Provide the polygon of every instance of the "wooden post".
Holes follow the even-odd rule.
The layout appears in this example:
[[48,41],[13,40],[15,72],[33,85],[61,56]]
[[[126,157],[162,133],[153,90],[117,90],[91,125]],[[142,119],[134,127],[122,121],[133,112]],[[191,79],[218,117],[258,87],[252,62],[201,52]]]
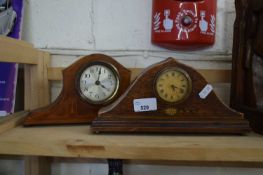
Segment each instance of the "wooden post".
[[50,102],[50,92],[49,83],[47,77],[47,69],[50,63],[50,57],[49,53],[40,51],[38,54],[38,63],[35,67],[35,65],[25,65],[25,109],[28,110],[32,110],[49,104]]
[[[28,110],[32,110],[49,104],[50,102],[50,90],[48,78],[47,74],[47,70],[50,64],[50,54],[46,52],[39,51],[38,56],[38,64],[36,65],[25,65],[25,109]],[[25,175],[50,175],[51,173],[51,158],[32,156],[30,156],[25,158]]]
[[25,175],[51,175],[51,166],[52,158],[46,157],[42,157],[28,156],[30,157],[25,157]]
[[[32,45],[20,40],[0,36],[0,62],[20,63],[25,64],[25,110],[31,110],[50,104],[50,91],[48,79],[47,70],[50,64],[50,54],[46,52],[40,51],[38,49],[34,49]],[[51,158],[39,157],[25,157],[25,175],[51,175]],[[1,127],[3,131],[16,126],[21,120],[25,116],[19,114],[17,118],[15,114],[11,122],[5,122]]]

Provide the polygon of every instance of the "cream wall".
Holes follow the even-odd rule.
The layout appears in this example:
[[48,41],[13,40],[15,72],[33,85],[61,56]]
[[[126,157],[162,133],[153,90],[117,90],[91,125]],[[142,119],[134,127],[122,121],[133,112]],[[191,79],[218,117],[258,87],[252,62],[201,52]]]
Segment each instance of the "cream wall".
[[[197,68],[209,69],[213,68],[218,69],[231,69],[231,53],[233,22],[235,17],[234,8],[234,0],[218,0],[217,25],[216,43],[213,47],[203,50],[189,52],[171,51],[155,46],[151,44],[151,14],[152,0],[58,0],[27,0],[26,3],[23,36],[24,40],[32,43],[37,47],[48,51],[53,54],[53,58],[52,65],[60,67],[69,65],[81,56],[99,52],[112,56],[126,67],[137,67],[144,68],[156,62],[161,61],[168,57],[173,56],[182,62]],[[227,103],[229,102],[229,85],[226,84],[222,85],[215,85],[215,89],[219,96]],[[53,83],[52,87],[53,101],[61,90],[61,83]]]
[[[151,44],[150,40],[151,22],[151,0],[44,0],[25,0],[25,13],[23,33],[23,39],[34,44],[38,48],[51,52],[53,57],[52,66],[65,67],[75,61],[78,57],[98,52],[107,54],[113,57],[127,67],[138,67],[143,68],[156,62],[171,56],[175,57],[181,61],[196,68],[211,69],[231,69],[231,55],[233,34],[233,24],[235,16],[234,5],[234,0],[218,0],[217,27],[216,42],[214,46],[208,49],[190,52],[171,51],[157,47]],[[178,166],[125,164],[124,169],[124,175],[139,175],[143,174],[148,175],[168,175],[172,174],[177,175],[236,175],[259,175],[263,174],[263,169],[204,167]],[[103,163],[54,163],[52,167],[52,175],[72,175],[76,174],[81,175],[98,175],[107,174],[107,165]],[[214,86],[217,94],[228,104],[230,84],[216,84]],[[61,83],[56,82],[52,84],[52,99],[55,99],[61,88]],[[20,167],[24,164],[16,164],[16,167]],[[0,167],[0,175],[3,174]],[[8,174],[17,174],[9,172]],[[12,165],[9,161],[8,165]]]

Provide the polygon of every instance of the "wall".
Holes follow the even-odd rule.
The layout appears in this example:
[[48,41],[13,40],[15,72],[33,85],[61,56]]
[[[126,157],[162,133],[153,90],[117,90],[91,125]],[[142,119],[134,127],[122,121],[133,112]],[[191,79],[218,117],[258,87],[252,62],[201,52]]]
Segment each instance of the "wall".
[[[62,0],[48,0],[44,1],[36,0],[27,0],[25,14],[23,38],[27,41],[32,43],[37,47],[53,53],[53,57],[52,66],[67,66],[73,62],[80,56],[98,52],[107,54],[113,57],[127,67],[146,67],[158,61],[161,61],[168,57],[173,56],[182,62],[197,68],[231,69],[231,52],[233,23],[235,15],[234,10],[234,0],[218,0],[217,27],[216,44],[211,48],[200,51],[189,52],[171,51],[152,45],[150,41],[151,33],[151,12],[152,0],[85,0],[66,1]],[[228,104],[229,90],[229,85],[214,86],[218,94]],[[61,88],[61,83],[53,83],[52,88],[53,99],[55,99]],[[218,90],[223,87],[227,90]]]
[[[26,0],[25,15],[23,33],[23,39],[34,44],[38,48],[51,52],[53,57],[52,66],[65,67],[75,61],[78,57],[94,53],[104,53],[114,57],[114,58],[127,67],[139,67],[143,68],[156,62],[161,61],[168,57],[172,56],[185,63],[197,68],[212,69],[231,69],[231,55],[233,34],[233,24],[235,16],[234,7],[234,0],[218,0],[217,26],[216,43],[213,47],[204,50],[188,52],[171,51],[157,47],[151,44],[150,40],[151,22],[151,0],[47,0],[43,1],[39,0]],[[148,165],[126,164],[123,171],[127,175],[146,174],[157,175],[161,174],[165,175],[174,174],[204,175],[208,174],[213,175],[236,174],[243,175],[256,174],[263,174],[263,169],[237,168],[201,167],[189,167],[166,165]],[[105,163],[93,163],[89,164],[81,163],[54,163],[52,167],[52,175],[64,175],[83,174],[98,175],[107,174],[107,167]],[[229,99],[229,84],[214,85],[217,94],[228,104]],[[55,99],[61,88],[61,82],[56,82],[52,84],[52,99]]]

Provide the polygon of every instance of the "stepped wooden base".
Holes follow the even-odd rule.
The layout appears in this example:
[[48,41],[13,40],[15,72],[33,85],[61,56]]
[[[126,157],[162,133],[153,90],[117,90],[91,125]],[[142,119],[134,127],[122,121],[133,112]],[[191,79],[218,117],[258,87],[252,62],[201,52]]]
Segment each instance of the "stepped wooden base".
[[239,120],[231,121],[227,120],[199,121],[178,121],[148,120],[143,121],[115,120],[107,120],[103,119],[97,119],[93,121],[92,126],[92,131],[95,132],[124,132],[128,133],[145,132],[154,132],[163,133],[161,132],[170,133],[192,133],[196,134],[197,133],[225,134],[242,134],[246,133],[250,130],[249,126],[248,121],[244,120]]

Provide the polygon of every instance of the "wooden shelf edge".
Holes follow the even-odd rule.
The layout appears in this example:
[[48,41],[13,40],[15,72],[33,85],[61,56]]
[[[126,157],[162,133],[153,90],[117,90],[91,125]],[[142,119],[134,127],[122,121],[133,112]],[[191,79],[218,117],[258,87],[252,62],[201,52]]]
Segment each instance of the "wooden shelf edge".
[[22,40],[20,40],[9,37],[4,36],[0,36],[0,42],[3,42],[14,45],[18,45],[22,46],[22,47],[33,48],[33,44],[31,44]]
[[38,64],[38,55],[40,51],[37,49],[33,48],[33,45],[30,44],[23,41],[14,39],[7,37],[0,36],[0,60],[1,62],[18,63],[27,64],[31,64],[35,65]]
[[8,116],[4,117],[1,119],[0,120],[0,134],[16,127],[22,124],[23,121],[25,117],[28,113],[28,111],[20,111],[22,112],[18,112]]
[[97,135],[90,132],[89,126],[83,125],[79,126],[66,126],[32,127],[26,128],[19,126],[1,134],[0,137],[0,154],[9,155],[41,156],[54,157],[77,158],[106,159],[112,158],[113,159],[136,160],[141,161],[171,161],[179,163],[189,162],[196,163],[211,164],[215,163],[229,165],[242,165],[246,164],[257,165],[262,165],[263,161],[263,137],[255,134],[244,136],[216,136],[210,135],[206,136],[168,135],[138,135],[102,134]]

